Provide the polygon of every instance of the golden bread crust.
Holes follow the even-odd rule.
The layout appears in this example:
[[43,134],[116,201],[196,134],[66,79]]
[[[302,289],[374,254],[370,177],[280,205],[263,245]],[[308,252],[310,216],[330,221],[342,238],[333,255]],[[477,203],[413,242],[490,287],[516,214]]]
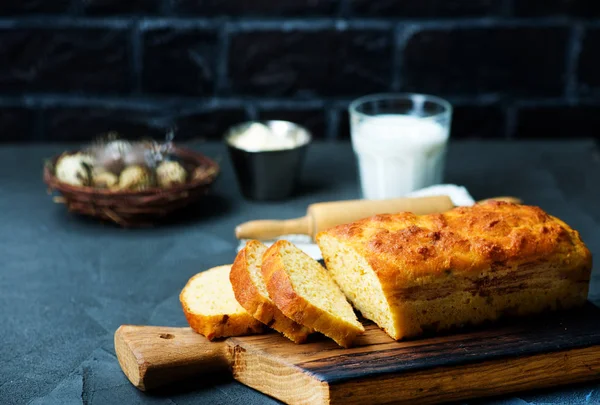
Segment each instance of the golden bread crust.
[[287,273],[279,250],[281,246],[289,242],[281,240],[273,244],[263,255],[262,272],[270,297],[284,314],[298,323],[322,333],[332,339],[342,347],[351,347],[356,336],[365,331],[359,329],[355,326],[320,309],[301,296],[297,294]]
[[411,213],[379,215],[352,223],[338,226],[324,232],[350,245],[361,255],[365,257],[384,284],[402,288],[413,285],[420,285],[432,278],[444,276],[448,271],[458,274],[476,273],[496,266],[513,267],[542,260],[564,265],[565,277],[572,277],[577,280],[588,280],[592,262],[591,254],[581,240],[579,233],[560,220],[545,213],[540,208],[497,201],[491,201],[471,207],[459,207],[445,213],[417,216]]
[[249,265],[247,256],[250,251],[263,244],[257,241],[249,241],[246,245],[238,254],[233,264],[230,274],[230,279],[235,296],[239,304],[246,309],[246,311],[259,321],[281,333],[289,339],[298,344],[305,342],[311,331],[307,328],[295,322],[286,316],[277,307],[274,302],[265,298],[259,291],[252,281],[248,267]]
[[198,273],[190,279],[179,295],[185,317],[191,328],[198,333],[203,335],[209,340],[213,340],[217,338],[235,336],[239,336],[262,333],[265,327],[251,315],[247,313],[242,313],[211,315],[200,314],[192,310],[184,298],[187,290],[195,279],[201,276],[202,273]]
[[[528,315],[547,310],[576,307],[583,304],[587,298],[593,258],[577,232],[559,219],[549,215],[537,207],[492,201],[474,206],[456,208],[446,213],[417,216],[410,213],[379,215],[329,229],[318,234],[316,239],[323,252],[325,262],[340,284],[345,282],[339,276],[353,269],[349,258],[340,260],[326,243],[332,239],[364,260],[380,284],[384,302],[391,314],[392,324],[384,329],[395,339],[417,336],[428,330],[438,331],[466,324],[477,324],[507,315]],[[344,291],[352,291],[353,285],[340,285]]]

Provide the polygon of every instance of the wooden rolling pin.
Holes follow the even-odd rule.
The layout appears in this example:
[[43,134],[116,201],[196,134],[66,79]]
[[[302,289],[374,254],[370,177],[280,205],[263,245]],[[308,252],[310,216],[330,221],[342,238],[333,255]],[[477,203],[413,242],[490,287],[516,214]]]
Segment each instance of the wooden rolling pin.
[[[337,225],[348,223],[377,214],[405,212],[412,212],[418,215],[445,212],[455,207],[448,196],[434,196],[430,197],[403,198],[384,200],[353,200],[317,203],[309,205],[306,216],[287,220],[258,220],[246,222],[237,226],[235,232],[237,239],[248,239],[269,240],[282,235],[297,234],[310,235],[313,239],[317,233]],[[522,203],[519,199],[512,197],[496,197],[492,200],[500,200],[517,203]]]

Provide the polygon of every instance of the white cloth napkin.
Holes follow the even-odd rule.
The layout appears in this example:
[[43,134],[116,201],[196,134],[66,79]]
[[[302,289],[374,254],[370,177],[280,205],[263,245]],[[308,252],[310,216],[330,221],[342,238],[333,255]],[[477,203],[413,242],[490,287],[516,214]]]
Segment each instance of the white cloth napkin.
[[[472,205],[476,202],[465,187],[451,184],[440,184],[421,189],[407,194],[406,197],[413,197],[436,196],[445,195],[450,197],[455,206],[468,206]],[[263,241],[265,245],[270,246],[277,240],[284,239],[293,243],[311,257],[317,260],[323,259],[321,253],[317,245],[313,242],[311,237],[307,235],[292,234],[294,235],[283,235],[273,240]],[[237,247],[237,251],[241,250],[245,245],[248,240],[242,239]]]

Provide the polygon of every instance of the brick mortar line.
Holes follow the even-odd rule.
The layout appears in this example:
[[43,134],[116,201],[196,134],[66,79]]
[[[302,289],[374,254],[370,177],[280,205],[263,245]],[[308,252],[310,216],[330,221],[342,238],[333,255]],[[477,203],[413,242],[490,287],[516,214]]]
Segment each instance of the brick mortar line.
[[130,49],[129,56],[131,69],[130,73],[132,77],[133,87],[133,93],[137,95],[142,93],[143,90],[142,85],[143,63],[143,55],[144,47],[140,25],[139,23],[135,23],[131,29],[130,36]]
[[399,23],[394,28],[392,32],[392,53],[391,68],[390,89],[393,91],[398,91],[401,87],[401,82],[402,76],[401,72],[403,63],[403,59],[402,56],[404,52],[404,48],[406,44],[406,40],[402,36],[404,30]]
[[579,20],[578,23],[584,27],[586,29],[596,29],[600,28],[600,17],[592,20],[586,20],[588,21],[583,20]]
[[566,17],[517,18],[476,17],[478,18],[460,18],[445,20],[433,19],[407,19],[399,18],[377,19],[352,18],[344,19],[329,18],[297,19],[273,19],[263,20],[245,19],[231,23],[234,30],[242,32],[249,31],[274,30],[280,31],[293,30],[315,30],[331,28],[346,29],[388,29],[399,24],[409,25],[424,29],[482,28],[497,27],[503,28],[569,26],[579,21],[578,19]]
[[588,90],[587,89],[586,94],[579,94],[578,98],[577,105],[589,105],[600,104],[600,91],[595,89],[593,90]]
[[[242,100],[228,100],[208,99],[200,102],[196,102],[192,104],[174,104],[171,108],[175,111],[178,116],[185,116],[200,112],[206,112],[217,111],[221,109],[243,109],[247,113],[248,104]],[[161,104],[157,104],[152,108],[162,108]]]
[[476,103],[483,105],[487,105],[498,104],[503,100],[503,95],[498,93],[490,93],[486,94],[482,94],[471,96],[453,96],[441,97],[447,99],[454,104],[463,105],[465,104]]
[[229,79],[228,75],[229,71],[229,54],[230,40],[229,23],[225,23],[220,28],[218,32],[218,47],[215,67],[216,75],[214,90],[215,95],[221,94],[227,92],[229,89]]
[[[490,93],[486,94],[479,94],[471,96],[440,96],[449,101],[454,105],[460,105],[458,106],[475,104],[478,105],[488,105],[499,104],[503,98],[501,94],[495,93]],[[348,104],[360,96],[352,98],[337,98],[333,101],[338,106],[343,106]],[[398,91],[400,92],[392,92],[397,94],[408,93],[412,92]],[[540,99],[538,100],[547,100],[547,98]]]
[[[192,105],[200,103],[207,103],[217,105],[224,103],[252,103],[261,109],[306,109],[324,108],[330,105],[336,108],[347,106],[350,102],[359,97],[347,98],[328,98],[306,99],[281,98],[241,97],[236,96],[224,97],[166,97],[162,96],[154,97],[149,97],[145,95],[137,95],[119,96],[91,94],[84,96],[59,93],[37,93],[22,95],[0,95],[0,104],[22,105],[45,104],[60,104],[76,106],[87,105],[129,106],[133,105],[142,106],[167,105]],[[467,104],[477,104],[486,105],[493,104],[497,101],[495,97],[480,97],[454,99],[447,97],[454,103],[458,105]]]
[[171,108],[183,111],[193,111],[198,109],[207,110],[216,110],[222,108],[244,108],[248,101],[238,99],[222,99],[208,98],[188,100],[184,99],[168,99],[170,100],[158,99],[151,100],[143,99],[111,99],[99,98],[91,99],[87,98],[71,99],[67,100],[59,98],[31,98],[31,105],[39,106],[43,108],[97,108],[118,109],[149,110]]
[[[247,105],[254,105],[259,110],[281,109],[286,110],[317,109],[343,109],[353,100],[359,97],[347,98],[322,98],[305,100],[285,98],[237,97],[149,97],[142,95],[125,96],[85,95],[77,95],[46,93],[10,95],[0,95],[0,107],[26,107],[35,108],[62,107],[66,108],[105,107],[109,109],[129,108],[136,109],[145,109],[162,108],[171,106],[185,109],[204,108],[212,109],[236,107],[243,107]],[[572,104],[564,98],[529,98],[512,100],[509,105],[519,108],[550,107],[566,107]],[[502,98],[494,94],[469,97],[444,97],[457,106],[485,106],[502,105]],[[600,98],[580,98],[575,106],[600,106]]]
[[140,27],[142,30],[159,29],[169,28],[184,29],[216,29],[223,24],[223,19],[206,19],[208,18],[196,19],[164,18],[140,18]]
[[38,16],[36,17],[12,18],[0,17],[0,28],[6,29],[15,28],[44,29],[71,28],[89,28],[128,29],[132,24],[132,17],[107,18],[97,19],[87,17],[59,16]]
[[356,30],[360,29],[365,30],[390,30],[393,26],[393,21],[389,20],[364,20],[344,19],[331,18],[327,19],[308,19],[304,20],[290,19],[264,20],[243,20],[231,22],[230,29],[234,32],[273,31],[287,32],[292,31],[304,31],[306,32],[333,29],[341,31],[348,30]]
[[31,108],[35,108],[36,106],[35,104],[27,100],[25,96],[0,96],[0,107],[17,108],[22,107]]
[[[378,19],[352,18],[308,18],[304,19],[290,18],[270,18],[266,19],[246,18],[233,20],[221,17],[208,18],[204,17],[194,18],[137,16],[142,29],[173,28],[181,29],[204,28],[215,28],[226,21],[235,32],[270,30],[285,31],[294,30],[347,29],[389,29],[398,24],[413,25],[422,29],[484,28],[493,27],[505,28],[520,27],[537,27],[568,26],[579,23],[586,27],[595,28],[600,26],[600,20],[594,21],[582,22],[578,19],[569,17],[513,18],[490,17],[464,18],[441,20],[433,18],[427,19],[406,19],[400,18]],[[29,16],[25,17],[0,17],[0,28],[51,28],[55,27],[94,28],[127,28],[131,23],[133,17],[127,16],[105,17],[42,16]]]
[[292,99],[271,99],[253,98],[247,100],[258,106],[259,109],[286,109],[309,108],[327,108],[330,101],[323,99],[294,100]]
[[585,33],[583,27],[577,24],[572,27],[567,46],[565,62],[566,63],[565,68],[565,96],[568,102],[575,103],[578,97],[578,75],[579,59],[583,44]]

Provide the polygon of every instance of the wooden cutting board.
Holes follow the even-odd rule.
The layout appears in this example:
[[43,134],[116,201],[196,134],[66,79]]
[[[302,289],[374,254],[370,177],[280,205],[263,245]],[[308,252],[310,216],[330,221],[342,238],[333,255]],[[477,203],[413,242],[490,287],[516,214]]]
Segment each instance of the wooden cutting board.
[[427,404],[500,394],[591,380],[600,378],[600,309],[588,303],[583,309],[561,312],[440,336],[402,342],[395,342],[373,324],[366,324],[366,333],[358,339],[356,347],[346,350],[321,336],[315,336],[307,344],[296,345],[276,333],[225,339],[220,342],[211,342],[187,328],[177,328],[123,325],[115,334],[115,348],[122,368],[132,383],[141,389],[148,389],[178,380],[190,374],[213,373],[229,368],[235,379],[252,388],[290,404],[341,404],[410,403]]

